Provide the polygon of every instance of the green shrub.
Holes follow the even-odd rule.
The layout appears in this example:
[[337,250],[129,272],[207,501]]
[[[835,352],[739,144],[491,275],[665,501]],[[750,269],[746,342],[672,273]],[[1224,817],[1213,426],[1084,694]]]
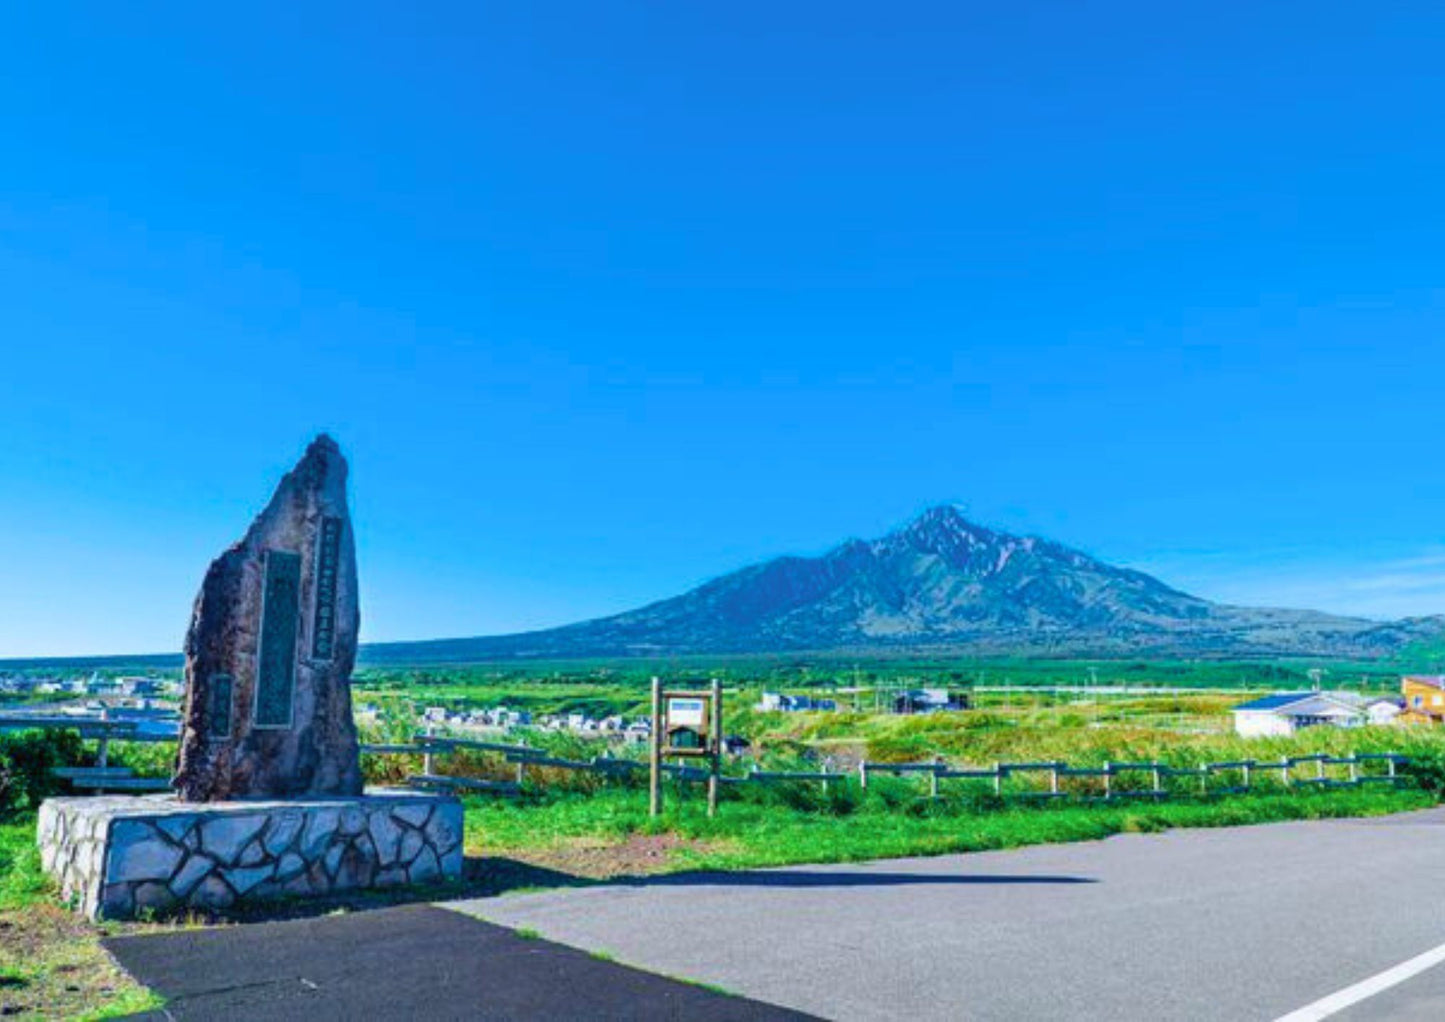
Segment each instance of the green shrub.
[[45,798],[60,792],[65,783],[52,775],[54,768],[81,765],[85,762],[85,753],[79,734],[70,730],[46,730],[0,734],[0,818],[7,818],[17,812],[36,807]]

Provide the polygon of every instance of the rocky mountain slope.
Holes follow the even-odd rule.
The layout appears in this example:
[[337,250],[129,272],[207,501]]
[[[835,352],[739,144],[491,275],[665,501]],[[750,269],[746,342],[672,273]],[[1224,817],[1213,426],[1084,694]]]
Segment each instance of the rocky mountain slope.
[[375,645],[366,649],[367,660],[458,660],[518,657],[664,656],[703,653],[760,653],[811,650],[926,650],[986,654],[1382,657],[1445,630],[1445,618],[1422,618],[1388,624],[1303,610],[1248,608],[1216,604],[1172,588],[1147,574],[1110,565],[1045,538],[1011,536],[970,522],[953,506],[933,507],[903,527],[874,541],[850,540],[820,557],[784,557],[725,575],[684,594],[628,612],[560,628],[508,636]]

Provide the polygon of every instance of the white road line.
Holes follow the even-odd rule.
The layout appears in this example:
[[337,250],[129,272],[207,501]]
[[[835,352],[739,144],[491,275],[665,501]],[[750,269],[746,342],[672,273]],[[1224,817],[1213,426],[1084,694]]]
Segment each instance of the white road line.
[[1445,944],[1441,944],[1402,963],[1334,993],[1279,1018],[1274,1022],[1317,1022],[1399,984],[1438,964],[1445,961]]

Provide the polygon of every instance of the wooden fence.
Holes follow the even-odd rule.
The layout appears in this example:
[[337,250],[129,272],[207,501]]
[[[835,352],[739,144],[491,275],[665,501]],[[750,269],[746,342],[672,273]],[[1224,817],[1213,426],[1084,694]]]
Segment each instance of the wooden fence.
[[[723,785],[819,783],[826,792],[829,785],[855,782],[865,791],[873,774],[926,777],[930,797],[940,797],[943,780],[968,780],[989,782],[995,795],[1027,798],[1102,797],[1161,797],[1185,793],[1214,794],[1243,793],[1257,787],[1257,778],[1272,776],[1281,787],[1351,787],[1375,783],[1396,784],[1406,757],[1395,753],[1358,753],[1340,757],[1318,754],[1272,760],[1243,760],[1199,763],[1196,767],[1181,767],[1161,762],[1108,762],[1098,767],[1074,767],[1062,761],[996,763],[987,768],[953,766],[940,759],[921,763],[862,762],[852,771],[834,770],[829,762],[819,771],[765,771],[755,765],[746,773],[721,776]],[[518,794],[530,767],[548,767],[623,777],[648,771],[646,762],[605,756],[584,760],[561,759],[533,747],[423,734],[404,745],[362,745],[363,753],[421,755],[424,759],[423,773],[408,779],[413,786],[441,789],[466,789]],[[436,757],[461,750],[498,754],[516,769],[512,780],[500,781],[447,775],[436,770]],[[663,770],[680,781],[705,782],[709,771],[695,767],[663,764]],[[1039,783],[1019,789],[1006,783],[1015,777],[1039,777]],[[1096,782],[1097,792],[1068,785],[1073,778]]]
[[97,762],[93,767],[66,767],[53,769],[52,775],[69,781],[74,788],[99,794],[109,791],[124,792],[158,792],[171,790],[169,778],[138,777],[130,768],[109,766],[109,746],[112,741],[153,742],[176,742],[179,737],[179,726],[175,733],[162,734],[141,730],[142,721],[134,719],[111,720],[106,717],[88,717],[65,715],[0,714],[0,731],[44,729],[64,729],[78,731],[82,739],[93,739],[98,741]]
[[[996,763],[989,767],[953,766],[940,759],[917,763],[860,762],[852,771],[835,770],[828,760],[819,771],[766,771],[754,765],[747,773],[721,776],[724,786],[817,782],[826,792],[831,784],[857,783],[865,791],[872,775],[917,776],[926,779],[929,797],[941,797],[943,781],[986,781],[995,795],[1022,798],[1163,798],[1173,794],[1222,794],[1247,792],[1258,786],[1257,779],[1272,777],[1278,787],[1350,787],[1376,783],[1395,784],[1408,757],[1394,753],[1358,753],[1341,757],[1319,754],[1269,760],[1243,759],[1182,767],[1160,762],[1107,762],[1097,767],[1075,767],[1061,761]],[[619,779],[646,776],[647,762],[601,755],[584,760],[563,758],[529,746],[420,733],[407,743],[361,745],[362,753],[374,755],[421,755],[423,771],[408,778],[409,787],[430,790],[464,790],[511,796],[519,794],[534,769],[549,768],[592,773]],[[58,769],[54,772],[82,790],[158,791],[170,788],[167,779],[138,777],[126,768],[107,765],[110,741],[175,742],[176,737],[138,731],[137,720],[0,714],[0,730],[67,728],[99,742],[96,766]],[[437,758],[461,751],[495,754],[515,769],[510,780],[450,775],[437,769]],[[680,782],[706,782],[710,773],[700,767],[663,763],[662,770]],[[1025,785],[1008,783],[1014,778],[1025,778]]]

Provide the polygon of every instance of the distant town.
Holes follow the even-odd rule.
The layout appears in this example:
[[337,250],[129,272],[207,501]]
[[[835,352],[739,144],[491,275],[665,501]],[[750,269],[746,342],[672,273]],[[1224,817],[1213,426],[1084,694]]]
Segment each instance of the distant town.
[[[179,725],[183,684],[175,678],[137,675],[109,676],[94,672],[70,675],[23,673],[0,674],[0,700],[8,717],[129,720],[154,735],[173,734]],[[1445,675],[1403,675],[1399,693],[1370,695],[1343,690],[1278,691],[1232,706],[1234,732],[1243,738],[1287,736],[1317,726],[1344,728],[1445,723]],[[501,705],[481,708],[426,707],[418,712],[418,726],[428,730],[496,735],[526,728],[644,744],[652,732],[648,718],[615,713],[595,717],[584,712],[542,713]],[[865,702],[855,690],[851,702],[832,695],[764,690],[751,708],[760,713],[826,713],[847,710],[891,714],[959,713],[973,707],[970,692],[953,688],[899,688],[871,691]],[[377,702],[362,701],[355,707],[358,723],[378,724],[382,710]],[[1091,691],[1097,696],[1115,691],[1101,686]],[[1140,687],[1139,692],[1164,691]]]

